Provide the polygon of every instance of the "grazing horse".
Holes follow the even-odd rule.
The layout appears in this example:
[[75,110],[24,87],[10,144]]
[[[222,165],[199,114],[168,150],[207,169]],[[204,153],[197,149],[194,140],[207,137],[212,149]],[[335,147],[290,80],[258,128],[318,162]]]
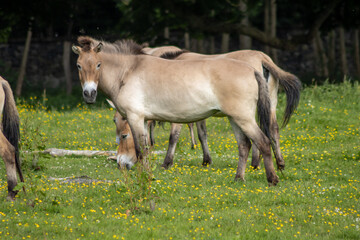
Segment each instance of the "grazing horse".
[[19,117],[18,113],[11,88],[7,81],[0,76],[0,111],[2,114],[2,130],[0,133],[0,155],[4,161],[6,170],[8,187],[8,194],[7,198],[9,201],[13,201],[17,193],[14,189],[17,184],[17,171],[21,181],[24,182],[22,172],[20,166],[18,145],[20,133],[19,132]]
[[[279,180],[272,161],[270,128],[270,101],[266,81],[259,72],[250,66],[239,61],[227,58],[191,60],[187,61],[173,61],[144,54],[141,46],[132,41],[124,40],[112,50],[102,51],[102,46],[109,43],[101,42],[94,46],[92,38],[82,36],[77,39],[80,46],[73,46],[72,50],[78,55],[77,64],[80,82],[83,90],[83,97],[86,103],[95,103],[98,87],[110,98],[121,115],[127,118],[133,135],[137,157],[137,161],[144,161],[143,157],[146,153],[148,144],[145,124],[146,120],[168,121],[178,123],[186,123],[199,121],[220,113],[227,116],[233,128],[239,151],[239,160],[235,180],[244,180],[247,157],[251,146],[250,140],[259,148],[264,160],[267,180],[270,185],[276,185]],[[128,163],[119,162],[120,165],[130,167],[136,162]],[[260,128],[257,124],[255,117],[256,112],[258,113]]]

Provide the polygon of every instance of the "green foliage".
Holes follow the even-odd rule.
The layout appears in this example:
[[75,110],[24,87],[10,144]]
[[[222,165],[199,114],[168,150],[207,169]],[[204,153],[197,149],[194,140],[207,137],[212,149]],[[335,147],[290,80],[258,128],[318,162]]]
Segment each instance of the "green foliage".
[[[278,173],[280,181],[277,187],[268,187],[263,166],[258,170],[247,167],[244,182],[235,182],[234,178],[238,159],[237,146],[228,119],[211,118],[207,121],[208,137],[213,164],[209,167],[202,167],[202,150],[198,147],[192,151],[187,130],[182,130],[173,165],[168,171],[161,168],[168,142],[169,124],[155,130],[156,142],[145,171],[143,164],[138,164],[129,171],[118,171],[116,163],[103,157],[53,157],[49,158],[39,155],[39,165],[45,167],[33,172],[28,164],[24,164],[26,195],[20,190],[15,202],[6,202],[6,181],[4,167],[0,172],[0,239],[7,239],[175,239],[355,239],[359,237],[360,217],[359,201],[360,165],[360,87],[358,83],[345,82],[337,85],[327,83],[322,86],[308,86],[303,90],[299,107],[287,126],[280,131],[281,146],[286,164],[284,176]],[[107,107],[88,107],[82,104],[70,109],[53,108],[49,106],[45,109],[20,104],[18,107],[21,119],[29,118],[47,138],[46,148],[116,150],[114,127],[112,120],[113,112]],[[285,105],[285,94],[279,96],[278,119],[280,119]],[[82,176],[87,176],[83,182],[74,181]]]

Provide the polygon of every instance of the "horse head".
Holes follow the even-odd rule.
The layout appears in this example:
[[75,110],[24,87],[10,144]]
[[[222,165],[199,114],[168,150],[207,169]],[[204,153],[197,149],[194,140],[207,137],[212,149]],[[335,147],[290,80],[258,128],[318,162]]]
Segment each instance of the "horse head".
[[[116,110],[113,120],[116,126],[116,141],[118,145],[117,156],[117,161],[119,168],[124,168],[125,166],[128,170],[129,169],[135,164],[137,159],[136,156],[134,141],[132,135],[130,127],[126,118],[122,117],[120,113]],[[107,101],[110,105],[112,108],[117,109],[111,101],[107,99]]]
[[79,46],[72,45],[72,49],[74,53],[79,55],[77,61],[77,66],[79,73],[79,78],[82,86],[83,92],[83,97],[86,103],[95,103],[97,94],[97,89],[101,72],[101,60],[98,53],[101,51],[103,45],[100,41],[95,47],[92,46],[93,42],[91,38],[87,37],[78,37]]

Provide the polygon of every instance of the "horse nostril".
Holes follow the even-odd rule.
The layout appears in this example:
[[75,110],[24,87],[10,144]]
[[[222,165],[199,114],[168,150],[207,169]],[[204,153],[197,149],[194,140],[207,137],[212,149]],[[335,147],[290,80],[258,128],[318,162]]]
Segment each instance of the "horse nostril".
[[89,95],[89,93],[86,89],[83,93],[85,97],[88,97]]
[[97,92],[96,90],[92,90],[91,93],[91,97],[95,97]]

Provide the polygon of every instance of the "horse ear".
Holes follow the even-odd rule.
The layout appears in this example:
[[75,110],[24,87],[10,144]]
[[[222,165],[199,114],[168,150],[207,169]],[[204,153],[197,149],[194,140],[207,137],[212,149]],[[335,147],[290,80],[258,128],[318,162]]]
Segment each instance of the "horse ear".
[[101,41],[93,50],[97,53],[101,51],[103,45]]
[[80,47],[78,47],[74,45],[72,45],[72,50],[74,53],[79,55],[80,53]]
[[112,108],[116,109],[116,108],[112,101],[108,99],[106,99],[106,100]]

